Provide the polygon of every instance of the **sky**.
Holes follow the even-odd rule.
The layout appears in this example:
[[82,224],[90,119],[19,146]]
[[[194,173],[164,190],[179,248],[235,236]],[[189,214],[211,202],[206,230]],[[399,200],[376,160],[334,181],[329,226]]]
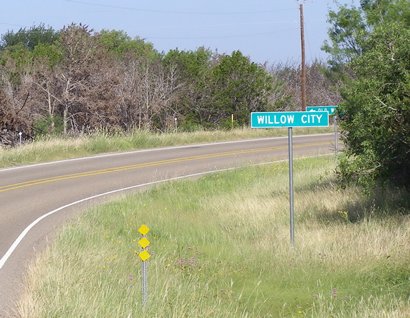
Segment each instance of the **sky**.
[[[105,30],[122,30],[132,37],[139,37],[151,42],[158,51],[165,52],[177,48],[181,50],[194,50],[202,46],[221,53],[229,54],[238,49],[253,61],[259,63],[299,63],[301,55],[299,2],[304,4],[306,58],[308,62],[317,59],[326,60],[326,55],[321,49],[328,31],[327,14],[330,8],[336,8],[335,0],[164,0],[154,0],[148,1],[134,0],[4,0],[0,14],[0,34],[4,34],[9,30],[15,31],[42,23],[57,30],[73,22],[86,24],[95,31]],[[359,0],[338,0],[340,4],[358,5]]]

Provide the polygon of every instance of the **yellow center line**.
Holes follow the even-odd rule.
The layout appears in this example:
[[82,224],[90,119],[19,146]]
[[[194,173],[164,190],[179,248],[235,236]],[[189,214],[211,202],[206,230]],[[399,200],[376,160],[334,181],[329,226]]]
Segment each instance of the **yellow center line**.
[[[246,150],[240,150],[210,154],[200,155],[155,161],[151,162],[141,163],[97,170],[83,172],[64,175],[40,179],[31,180],[19,183],[2,186],[0,186],[0,193],[32,186],[51,183],[59,181],[99,175],[111,173],[144,168],[165,165],[169,164],[216,158],[220,158],[244,154],[250,154],[266,152],[287,148],[287,144],[282,146],[257,148]],[[300,148],[328,144],[328,142],[318,142],[314,143],[307,143],[298,145],[294,145],[294,148]]]

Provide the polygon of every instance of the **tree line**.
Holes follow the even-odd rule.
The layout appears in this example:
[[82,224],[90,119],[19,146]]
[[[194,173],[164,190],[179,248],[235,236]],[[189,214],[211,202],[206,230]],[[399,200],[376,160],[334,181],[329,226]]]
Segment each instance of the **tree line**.
[[[223,55],[202,47],[192,51],[174,50],[159,53],[152,44],[140,38],[131,38],[125,32],[113,30],[94,31],[85,25],[73,24],[58,30],[41,25],[3,33],[0,42],[0,145],[16,145],[20,131],[28,141],[40,135],[89,133],[102,130],[110,132],[144,129],[159,131],[210,129],[228,129],[232,127],[231,116],[235,117],[233,126],[248,125],[250,111],[300,110],[300,69],[298,63],[265,65],[255,63],[238,51]],[[311,105],[340,105],[338,112],[345,149],[337,170],[340,178],[344,183],[355,182],[369,188],[384,182],[409,188],[410,174],[410,9],[408,0],[360,0],[358,7],[342,5],[328,13],[329,39],[322,47],[331,57],[326,64],[316,61],[307,66],[307,102]]]
[[[190,52],[176,49],[165,53],[157,51],[152,44],[139,38],[132,38],[122,31],[108,30],[97,32],[82,24],[71,24],[59,30],[41,25],[21,29],[16,32],[10,31],[2,35],[0,45],[0,133],[2,144],[14,144],[20,131],[26,140],[47,134],[71,134],[88,133],[102,130],[110,132],[143,129],[163,132],[178,129],[188,131],[199,129],[226,129],[232,127],[231,115],[234,119],[233,126],[247,125],[251,111],[300,110],[300,72],[298,64],[256,64],[238,50],[228,54],[221,54],[202,47]],[[330,71],[323,62],[316,61],[308,65],[308,102],[312,104],[336,104],[341,100],[338,91],[339,82],[326,75]]]

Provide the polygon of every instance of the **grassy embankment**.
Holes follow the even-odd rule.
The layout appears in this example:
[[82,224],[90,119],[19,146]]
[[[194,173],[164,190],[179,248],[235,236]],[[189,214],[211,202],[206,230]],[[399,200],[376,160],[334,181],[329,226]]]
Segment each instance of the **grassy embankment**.
[[[202,131],[186,133],[170,133],[158,134],[137,130],[127,134],[108,135],[103,133],[98,133],[94,135],[84,135],[70,138],[54,137],[45,138],[10,149],[0,148],[0,168],[26,164],[81,157],[110,152],[130,151],[130,150],[179,145],[243,139],[250,138],[282,136],[287,136],[287,129],[262,130],[250,129],[235,129],[227,131]],[[306,134],[332,132],[332,127],[328,128],[309,128],[311,129],[302,128],[294,129],[294,134]]]
[[[64,228],[55,243],[30,267],[26,294],[20,304],[21,317],[296,317],[410,317],[410,222],[407,197],[398,191],[378,195],[375,199],[366,198],[356,189],[339,190],[333,180],[334,159],[329,157],[299,160],[295,161],[296,247],[291,249],[289,242],[288,211],[288,175],[286,163],[255,167],[207,176],[199,180],[168,183],[142,193],[124,196],[116,201],[92,209]],[[141,303],[140,263],[137,257],[138,226],[147,223],[152,229],[148,235],[151,245],[152,258],[149,262],[149,302],[144,313]]]

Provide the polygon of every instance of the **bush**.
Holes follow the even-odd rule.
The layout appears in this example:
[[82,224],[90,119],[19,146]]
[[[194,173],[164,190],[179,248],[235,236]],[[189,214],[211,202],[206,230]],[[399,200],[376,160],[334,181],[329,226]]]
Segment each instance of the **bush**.
[[34,132],[36,137],[41,137],[47,135],[61,135],[63,132],[63,119],[61,116],[57,116],[51,117],[52,116],[47,116],[47,117],[37,120],[34,124]]

